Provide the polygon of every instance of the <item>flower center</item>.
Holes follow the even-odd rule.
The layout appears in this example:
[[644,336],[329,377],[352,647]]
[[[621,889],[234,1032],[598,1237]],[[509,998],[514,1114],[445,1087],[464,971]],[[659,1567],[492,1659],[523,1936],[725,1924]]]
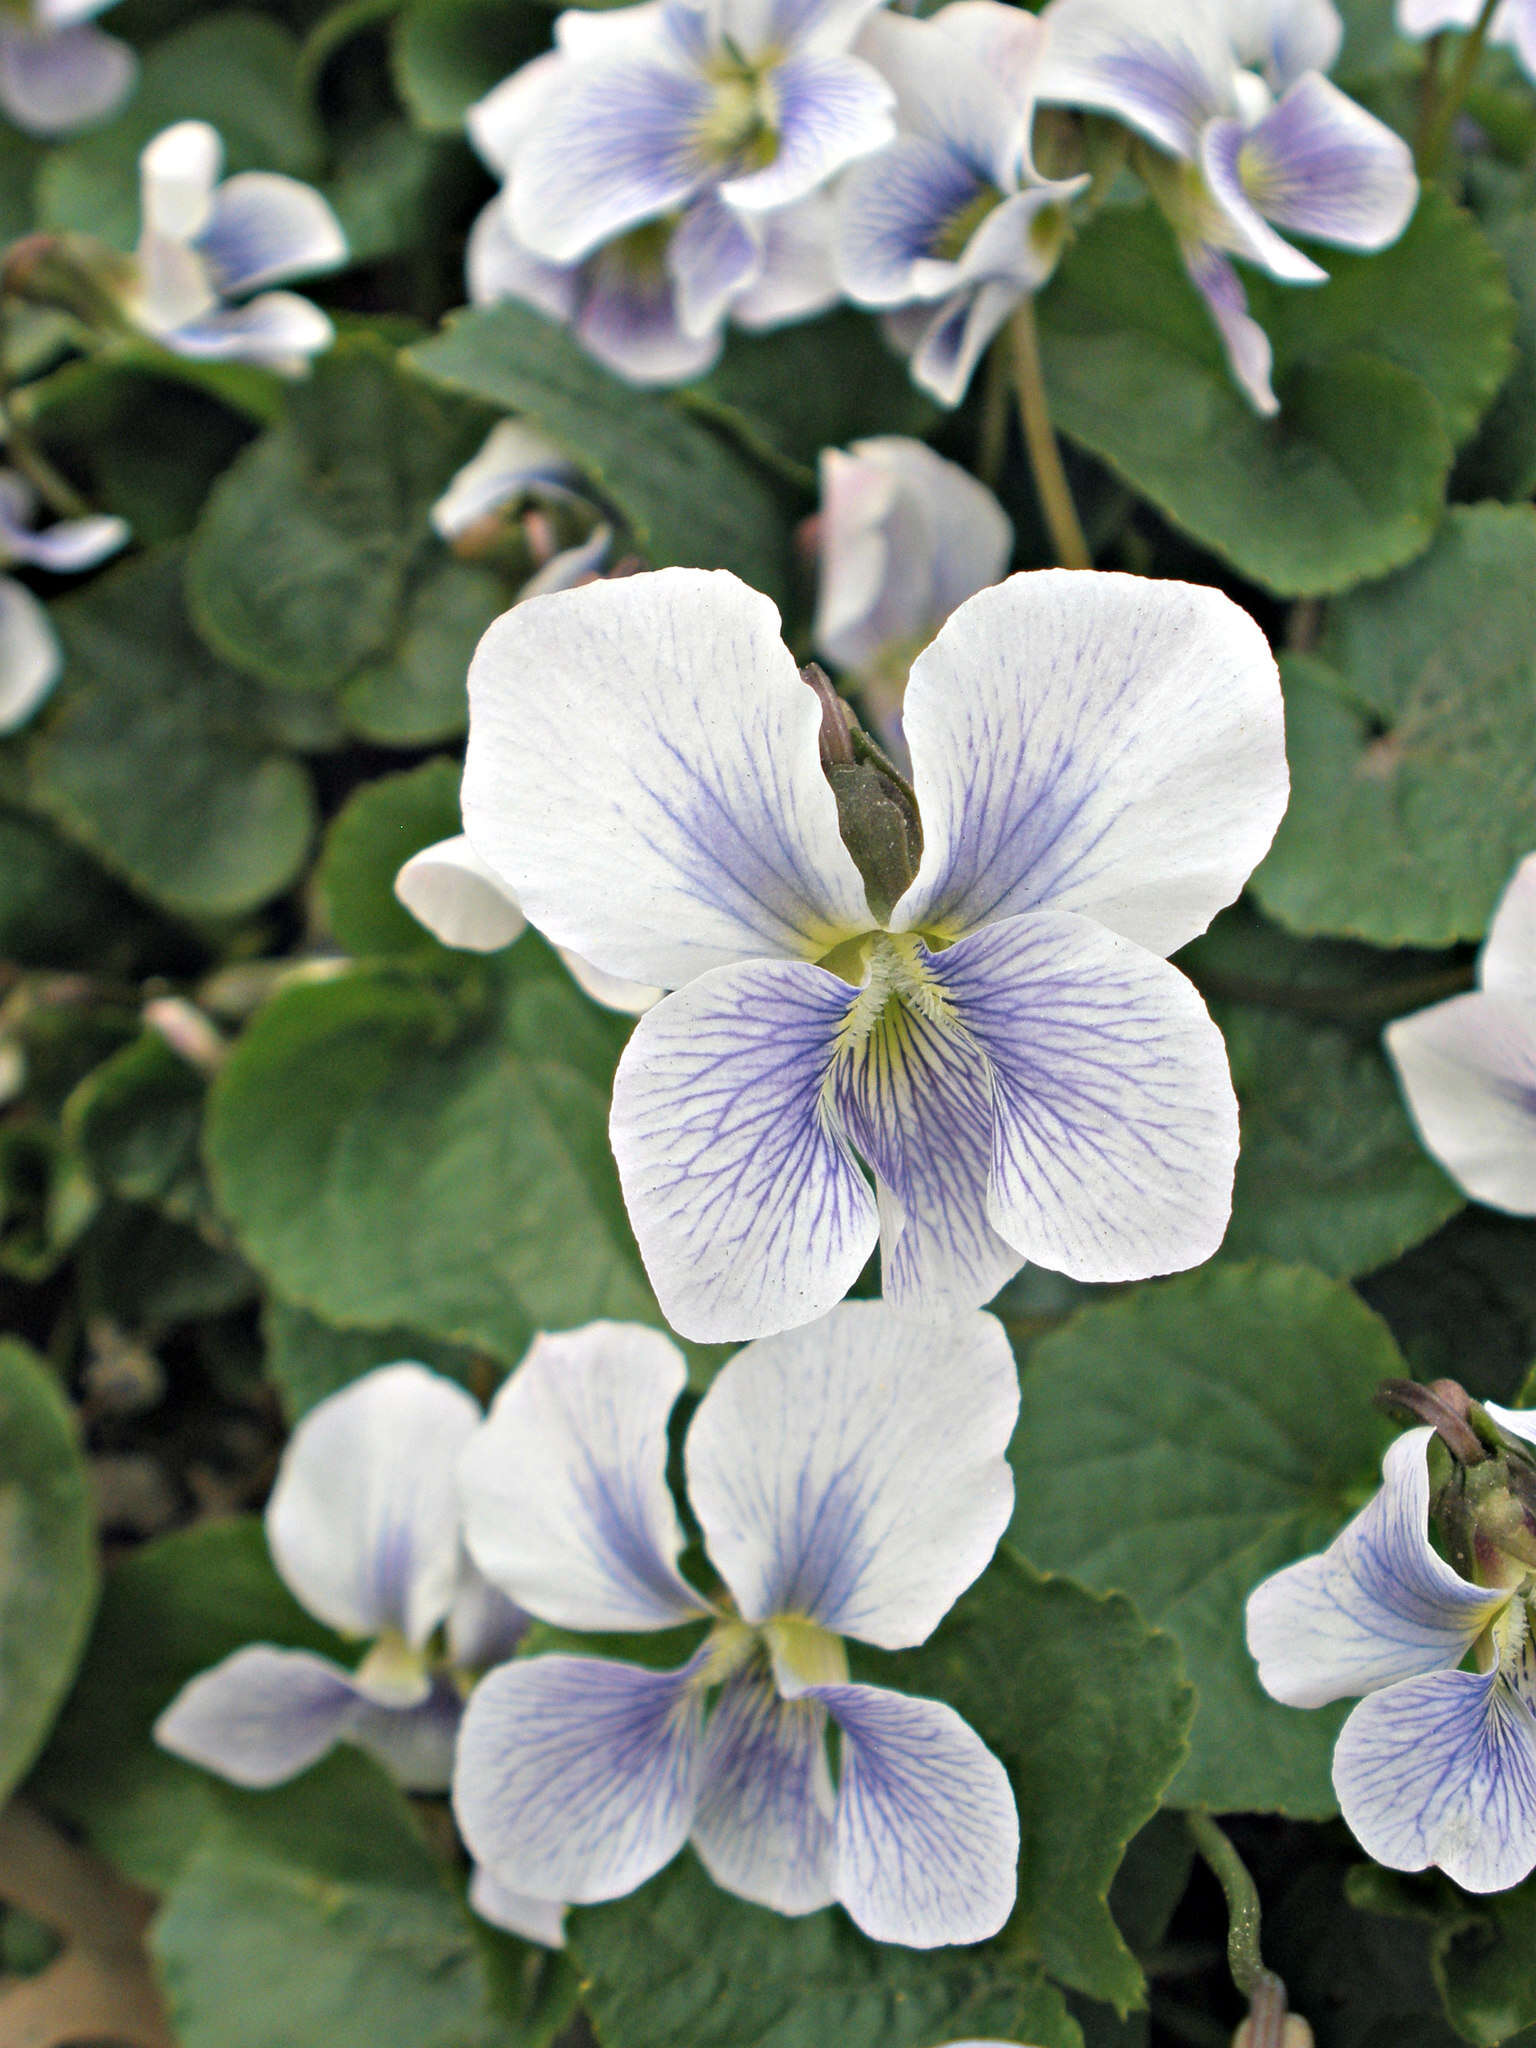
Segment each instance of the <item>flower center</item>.
[[355,1672],[354,1677],[372,1696],[380,1700],[397,1700],[402,1705],[416,1704],[425,1694],[429,1685],[429,1662],[422,1653],[412,1648],[401,1633],[391,1628],[379,1636]]
[[778,147],[777,121],[780,101],[771,75],[781,55],[774,49],[752,62],[734,51],[716,61],[709,74],[713,89],[712,102],[698,125],[697,138],[705,154],[717,164],[730,166],[737,174],[763,168],[774,160]]
[[666,280],[666,256],[677,220],[674,216],[645,222],[615,239],[595,255],[594,265],[632,284],[657,287]]
[[948,217],[940,227],[931,244],[930,253],[936,259],[955,263],[961,258],[978,228],[1002,201],[1004,195],[997,187],[986,184],[979,187],[974,196]]
[[[879,1033],[897,1024],[903,1012],[914,1012],[933,1024],[946,1024],[950,1006],[948,994],[926,963],[927,948],[919,934],[876,932],[837,947],[819,963],[846,980],[852,978],[844,969],[853,962],[850,949],[857,948],[864,979],[845,1017],[840,1036],[841,1049],[857,1052]],[[843,965],[834,964],[844,955]]]

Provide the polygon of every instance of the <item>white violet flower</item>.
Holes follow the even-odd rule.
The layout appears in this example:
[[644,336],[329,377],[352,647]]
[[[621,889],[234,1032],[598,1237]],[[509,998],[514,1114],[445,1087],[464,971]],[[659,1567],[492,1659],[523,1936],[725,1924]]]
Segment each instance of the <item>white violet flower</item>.
[[[15,470],[0,467],[0,572],[10,565],[35,567],[60,575],[90,569],[122,548],[131,537],[127,524],[117,516],[95,515],[60,520],[38,531],[35,526],[41,502],[29,481]],[[43,603],[19,580],[0,573],[0,734],[12,733],[25,723],[48,696],[63,669],[62,650]]]
[[60,136],[106,118],[126,100],[138,76],[138,60],[129,45],[97,28],[93,20],[115,0],[22,0],[0,8],[0,112],[21,130],[36,136]]

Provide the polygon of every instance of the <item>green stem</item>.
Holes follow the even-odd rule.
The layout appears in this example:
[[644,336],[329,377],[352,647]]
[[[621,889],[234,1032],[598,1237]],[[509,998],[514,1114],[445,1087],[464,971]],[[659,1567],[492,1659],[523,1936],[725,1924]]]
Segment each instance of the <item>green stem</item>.
[[1009,404],[1009,365],[1006,345],[1001,341],[993,345],[985,361],[977,450],[976,475],[994,493],[1000,482],[1006,453]]
[[1260,1901],[1252,1878],[1227,1836],[1206,1813],[1187,1811],[1184,1818],[1200,1855],[1221,1884],[1227,1903],[1229,1918],[1227,1957],[1232,1980],[1250,2003],[1251,2048],[1282,2048],[1287,2004],[1284,1982],[1265,1966],[1260,1947]]
[[1057,561],[1066,568],[1083,569],[1091,567],[1091,556],[1074,504],[1050,416],[1043,378],[1033,301],[1026,297],[1009,321],[1008,336],[1019,417],[1042,512]]
[[54,513],[64,518],[82,517],[93,508],[46,457],[17,413],[9,367],[4,294],[0,294],[0,450],[5,460],[30,481]]
[[1423,123],[1415,159],[1421,177],[1432,177],[1438,173],[1453,124],[1463,105],[1485,45],[1489,29],[1500,0],[1484,0],[1479,17],[1464,39],[1449,77],[1434,103],[1432,112]]

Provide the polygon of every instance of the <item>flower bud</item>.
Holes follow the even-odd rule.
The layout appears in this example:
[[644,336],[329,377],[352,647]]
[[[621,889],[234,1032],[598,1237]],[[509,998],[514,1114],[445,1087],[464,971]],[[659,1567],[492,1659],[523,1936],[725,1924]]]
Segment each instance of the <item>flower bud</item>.
[[[1307,2021],[1298,2014],[1286,2014],[1274,2048],[1314,2048],[1314,2034]],[[1250,2017],[1241,2023],[1234,2034],[1232,2048],[1268,2048],[1256,2037],[1255,2022]]]
[[822,711],[820,746],[822,768],[836,798],[840,835],[861,874],[872,913],[883,921],[914,879],[922,854],[922,831],[914,792],[893,764],[861,728],[820,667],[813,662],[801,670],[803,680],[816,692]]

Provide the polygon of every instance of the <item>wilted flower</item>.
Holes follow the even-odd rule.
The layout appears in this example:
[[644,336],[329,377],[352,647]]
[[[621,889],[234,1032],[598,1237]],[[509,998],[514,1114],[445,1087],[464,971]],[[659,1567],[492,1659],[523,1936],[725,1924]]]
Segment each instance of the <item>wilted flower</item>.
[[985,485],[917,440],[891,436],[862,440],[846,450],[824,449],[820,459],[821,507],[816,525],[819,574],[813,641],[817,653],[853,679],[883,733],[894,739],[910,664],[959,604],[1003,576],[1014,548],[1012,523]]
[[[529,528],[547,529],[551,512],[572,510],[596,520],[583,491],[582,479],[561,448],[548,437],[521,419],[506,419],[492,429],[480,451],[455,476],[430,511],[435,532],[468,559],[496,559],[505,532],[505,517],[521,507],[534,511],[534,520],[524,522],[523,541],[534,540]],[[612,544],[612,528],[598,520],[583,540],[564,548],[548,547],[537,571],[521,586],[520,597],[573,587],[601,570]]]
[[1286,801],[1281,702],[1273,659],[1255,623],[1215,590],[1083,571],[1022,574],[963,603],[913,666],[903,717],[916,794],[854,742],[829,691],[808,689],[781,639],[775,606],[726,573],[673,569],[529,601],[492,625],[472,664],[464,821],[474,849],[545,935],[608,972],[676,990],[641,1019],[618,1068],[610,1130],[631,1217],[659,1301],[675,1327],[694,1338],[743,1337],[808,1322],[840,1300],[882,1237],[886,1297],[935,1316],[975,1308],[1027,1259],[1087,1280],[1133,1279],[1198,1263],[1218,1245],[1228,1217],[1237,1117],[1222,1040],[1192,987],[1164,960],[1236,895],[1271,838]]
[[[99,514],[62,520],[40,531],[33,530],[40,502],[31,484],[15,470],[0,468],[0,569],[10,565],[38,567],[61,575],[91,568],[124,546],[130,537],[129,527],[119,518]],[[27,721],[53,688],[62,669],[62,652],[44,606],[21,582],[0,573],[0,734],[11,733]]]
[[113,4],[113,0],[22,0],[0,11],[0,112],[18,127],[33,135],[51,136],[70,132],[110,115],[128,97],[137,76],[137,59],[128,45],[94,27],[92,19]]
[[[1247,1602],[1247,1640],[1266,1691],[1287,1704],[1308,1708],[1363,1694],[1335,1745],[1333,1780],[1345,1820],[1368,1853],[1390,1869],[1420,1870],[1435,1864],[1470,1892],[1496,1891],[1520,1882],[1536,1864],[1536,1677],[1530,1597],[1536,1577],[1536,1464],[1521,1446],[1536,1442],[1536,1416],[1487,1404],[1479,1410],[1461,1394],[1459,1406],[1480,1424],[1435,1505],[1445,1538],[1465,1570],[1446,1561],[1429,1541],[1431,1427],[1409,1429],[1386,1452],[1382,1489],[1322,1554],[1288,1567],[1261,1584]],[[1479,1434],[1503,1445],[1491,1455],[1478,1444]],[[1437,1391],[1416,1389],[1416,1405]]]
[[[1396,0],[1396,26],[1403,35],[1416,40],[1450,29],[1470,31],[1483,14],[1483,0]],[[1536,0],[1502,0],[1489,24],[1488,41],[1511,46],[1528,75],[1536,79]]]
[[864,305],[907,309],[896,322],[898,338],[910,346],[913,379],[948,406],[960,403],[984,349],[1018,304],[1048,279],[1064,244],[1065,204],[1088,180],[1042,181],[1030,160],[1030,133],[1043,34],[1036,17],[994,0],[956,0],[923,21],[882,13],[866,24],[857,48],[889,82],[897,95],[899,133],[888,147],[854,167],[842,182],[839,264],[848,295]]
[[248,171],[219,182],[224,149],[216,130],[201,121],[185,121],[165,130],[146,147],[140,158],[142,229],[135,258],[120,295],[129,318],[173,352],[201,359],[241,361],[295,376],[334,338],[331,322],[319,308],[294,293],[258,289],[277,281],[337,266],[347,255],[346,239],[329,204],[314,188],[280,174]]
[[1177,234],[1186,268],[1209,306],[1238,381],[1259,412],[1276,412],[1270,342],[1251,316],[1232,255],[1251,262],[1285,283],[1321,284],[1328,273],[1285,238],[1294,233],[1351,250],[1376,251],[1397,240],[1413,211],[1418,189],[1407,144],[1322,76],[1338,52],[1343,27],[1328,0],[1163,0],[1151,11],[1139,0],[1052,0],[1044,15],[1050,33],[1038,88],[1041,100],[1111,113],[1155,146],[1140,155],[1141,169]]
[[[923,1642],[989,1560],[1011,1514],[1012,1480],[1003,1454],[1017,1414],[1017,1372],[1000,1325],[977,1314],[933,1332],[900,1320],[878,1303],[845,1304],[818,1326],[749,1345],[717,1375],[691,1422],[685,1448],[688,1495],[726,1592],[706,1600],[677,1571],[682,1535],[666,1481],[668,1413],[687,1380],[684,1359],[660,1332],[616,1323],[538,1339],[464,1458],[466,1539],[485,1574],[527,1609],[563,1629],[658,1631],[706,1619],[709,1635],[678,1670],[558,1653],[519,1658],[483,1680],[465,1713],[453,1791],[461,1832],[484,1869],[534,1896],[590,1902],[626,1894],[668,1863],[688,1839],[724,1888],[792,1915],[840,1902],[867,1934],[917,1947],[982,1940],[999,1929],[1013,1904],[1019,1835],[1013,1796],[1001,1764],[948,1705],[850,1681],[843,1636],[894,1650]],[[825,1745],[829,1717],[841,1734],[836,1790]]]
[[1427,1148],[1471,1198],[1517,1215],[1536,1215],[1536,856],[1523,860],[1499,902],[1478,962],[1478,989],[1400,1019],[1388,1027],[1384,1037],[1417,1128]]

